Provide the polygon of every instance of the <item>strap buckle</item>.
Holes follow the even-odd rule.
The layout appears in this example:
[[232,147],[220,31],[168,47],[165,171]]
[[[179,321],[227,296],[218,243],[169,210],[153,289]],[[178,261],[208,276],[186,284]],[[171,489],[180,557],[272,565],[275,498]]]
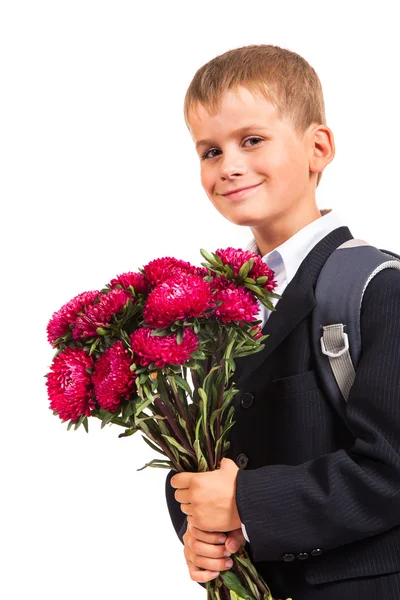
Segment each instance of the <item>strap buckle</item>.
[[345,347],[336,352],[331,352],[326,349],[324,341],[323,336],[320,338],[322,353],[330,357],[335,358],[340,356],[349,350],[349,343],[348,336],[347,334],[343,332],[344,346]]

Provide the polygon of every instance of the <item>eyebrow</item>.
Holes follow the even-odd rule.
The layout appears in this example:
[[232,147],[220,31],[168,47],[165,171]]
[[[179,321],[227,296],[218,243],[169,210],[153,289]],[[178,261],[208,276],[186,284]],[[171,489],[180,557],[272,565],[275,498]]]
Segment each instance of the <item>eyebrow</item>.
[[[249,124],[232,132],[232,136],[239,134],[242,134],[249,130],[256,131],[256,130],[261,131],[265,131],[266,127],[261,126],[258,124]],[[205,139],[197,142],[195,146],[197,150],[200,146],[210,145],[216,142],[210,139]]]

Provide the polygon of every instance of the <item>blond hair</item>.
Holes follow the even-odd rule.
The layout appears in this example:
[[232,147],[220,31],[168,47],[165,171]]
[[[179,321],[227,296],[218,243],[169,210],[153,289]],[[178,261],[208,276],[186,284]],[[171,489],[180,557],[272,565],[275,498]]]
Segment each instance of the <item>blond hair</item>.
[[[280,119],[288,118],[299,135],[303,134],[312,123],[326,124],[325,107],[321,83],[315,71],[304,58],[292,51],[271,45],[251,45],[230,50],[214,58],[197,70],[187,90],[184,101],[184,119],[189,128],[189,114],[195,110],[198,103],[204,106],[213,115],[219,110],[219,103],[224,92],[242,85],[254,93],[261,92],[274,107]],[[317,186],[322,176],[321,171],[317,178]]]

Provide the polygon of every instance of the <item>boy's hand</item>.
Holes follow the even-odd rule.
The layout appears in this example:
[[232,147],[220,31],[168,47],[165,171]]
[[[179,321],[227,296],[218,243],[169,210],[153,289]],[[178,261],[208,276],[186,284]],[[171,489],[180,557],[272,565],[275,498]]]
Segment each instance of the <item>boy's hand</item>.
[[194,473],[190,472],[184,472],[178,473],[171,478],[170,483],[173,488],[178,488],[175,492],[175,498],[181,505],[181,509],[187,516],[187,520],[195,527],[207,532],[229,532],[240,527],[241,523],[236,503],[236,479],[239,468],[234,461],[228,458],[223,458],[219,469],[211,471]]
[[[231,531],[225,542],[219,541],[222,534],[219,532],[210,532],[204,531],[192,526],[188,521],[187,530],[183,537],[185,558],[188,565],[190,576],[192,580],[200,583],[206,583],[216,578],[220,573],[220,571],[229,570],[232,565],[232,561],[229,557],[231,553],[235,552],[245,540],[240,529]],[[236,546],[230,544],[235,541]],[[231,562],[226,564],[227,559]]]

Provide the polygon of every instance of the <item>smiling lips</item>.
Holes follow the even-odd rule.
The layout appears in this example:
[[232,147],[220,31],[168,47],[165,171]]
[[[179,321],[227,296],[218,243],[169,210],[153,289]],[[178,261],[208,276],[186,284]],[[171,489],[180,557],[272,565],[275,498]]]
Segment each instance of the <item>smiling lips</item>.
[[256,184],[256,185],[243,188],[238,188],[237,190],[233,190],[222,195],[225,197],[234,199],[235,198],[240,198],[244,196],[249,192],[254,189],[260,186],[262,182],[258,184]]

